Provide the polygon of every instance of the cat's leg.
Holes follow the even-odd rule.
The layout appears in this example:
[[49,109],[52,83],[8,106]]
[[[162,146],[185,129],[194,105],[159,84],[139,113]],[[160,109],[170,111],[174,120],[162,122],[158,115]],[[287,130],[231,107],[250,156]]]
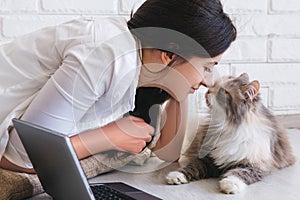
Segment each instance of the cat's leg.
[[248,185],[261,180],[264,174],[263,171],[250,165],[240,165],[235,168],[233,168],[229,170],[224,174],[219,182],[221,191],[227,194],[233,194],[238,193],[244,190],[246,187]]
[[189,182],[193,180],[197,180],[205,178],[214,177],[216,177],[220,175],[220,173],[217,167],[213,164],[212,159],[208,158],[210,157],[206,157],[202,159],[200,159],[196,158],[189,161],[187,165],[186,166],[175,171],[170,172],[166,177],[168,184],[176,184],[176,185],[180,184],[184,184]]

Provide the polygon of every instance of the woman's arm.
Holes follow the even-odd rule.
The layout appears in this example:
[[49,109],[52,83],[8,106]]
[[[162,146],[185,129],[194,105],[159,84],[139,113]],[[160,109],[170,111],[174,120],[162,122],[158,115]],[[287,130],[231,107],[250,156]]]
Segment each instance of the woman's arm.
[[71,141],[76,153],[78,158],[81,159],[85,158],[91,155],[113,149],[123,151],[134,153],[140,153],[146,145],[146,143],[151,141],[154,130],[153,127],[146,123],[145,123],[143,119],[131,116],[129,116],[120,119],[105,126],[76,135],[71,137]]
[[12,163],[3,156],[2,157],[0,161],[0,168],[1,168],[13,171],[19,172],[34,173],[35,173],[35,170],[33,168],[29,169],[27,168],[23,168]]
[[[133,116],[128,116],[102,127],[79,134],[71,137],[71,142],[77,155],[78,159],[83,159],[93,154],[113,149],[118,150],[134,153],[140,153],[146,145],[146,143],[151,141],[154,130],[153,127],[144,122],[144,120]],[[13,171],[31,173],[35,173],[34,169],[23,168],[14,164],[7,159],[3,155],[0,161],[0,168],[1,168]]]
[[152,149],[154,152],[160,159],[168,161],[175,161],[179,159],[180,155],[186,128],[187,120],[187,113],[188,109],[187,104],[187,99],[181,102],[179,102],[174,99],[170,99],[165,108],[166,114],[166,119],[161,130],[161,137],[157,142],[156,146]]

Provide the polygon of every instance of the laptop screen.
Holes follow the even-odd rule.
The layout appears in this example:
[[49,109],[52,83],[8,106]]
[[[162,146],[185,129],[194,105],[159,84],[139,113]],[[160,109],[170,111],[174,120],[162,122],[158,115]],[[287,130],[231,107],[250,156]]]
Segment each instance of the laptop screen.
[[29,157],[45,191],[49,194],[57,199],[79,199],[83,200],[88,199],[94,199],[88,183],[72,145],[70,140],[68,137],[58,133],[30,123],[23,120],[13,119],[13,123]]

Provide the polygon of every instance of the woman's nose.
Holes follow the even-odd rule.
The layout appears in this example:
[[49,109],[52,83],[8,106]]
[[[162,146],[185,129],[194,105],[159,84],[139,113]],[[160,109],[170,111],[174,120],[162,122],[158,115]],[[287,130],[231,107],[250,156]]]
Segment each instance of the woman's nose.
[[201,85],[203,85],[201,82],[199,83],[197,83],[192,86],[193,89],[198,90]]
[[208,87],[207,83],[205,82],[207,81],[201,81],[201,82],[194,85],[193,88],[198,89],[199,89],[201,85],[205,87]]

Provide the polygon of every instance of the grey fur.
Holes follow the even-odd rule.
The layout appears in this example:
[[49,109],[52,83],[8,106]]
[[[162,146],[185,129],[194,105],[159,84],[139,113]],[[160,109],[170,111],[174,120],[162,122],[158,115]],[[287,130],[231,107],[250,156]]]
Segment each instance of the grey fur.
[[[225,177],[233,176],[238,178],[248,185],[261,180],[266,175],[274,170],[286,167],[295,163],[295,158],[292,152],[285,129],[282,128],[273,115],[262,103],[258,92],[259,86],[258,81],[249,82],[249,78],[247,74],[243,74],[238,77],[224,77],[216,82],[214,86],[210,88],[206,96],[207,103],[210,108],[210,116],[202,121],[198,129],[197,134],[189,149],[185,152],[188,162],[185,167],[178,169],[178,172],[183,173],[188,181],[196,180],[205,178],[216,177],[224,178]],[[254,146],[261,141],[266,141],[266,145],[260,144],[257,147],[267,151],[263,152],[269,159],[264,156],[252,156],[251,152],[246,152],[248,148],[240,149],[239,145],[243,144],[239,138],[248,137],[242,134],[254,134],[251,145]],[[223,156],[229,157],[231,151],[237,153],[232,155],[235,159],[233,160],[225,159]],[[222,153],[222,145],[227,146]],[[255,154],[255,148],[251,149],[249,145],[249,151],[252,150]],[[244,132],[240,130],[246,130],[243,126],[247,126],[247,131]],[[227,136],[233,140],[226,140]],[[214,102],[208,98],[214,98]],[[241,153],[240,151],[246,151]]]

